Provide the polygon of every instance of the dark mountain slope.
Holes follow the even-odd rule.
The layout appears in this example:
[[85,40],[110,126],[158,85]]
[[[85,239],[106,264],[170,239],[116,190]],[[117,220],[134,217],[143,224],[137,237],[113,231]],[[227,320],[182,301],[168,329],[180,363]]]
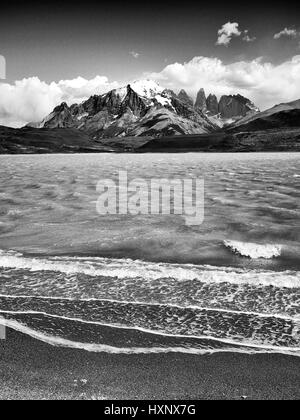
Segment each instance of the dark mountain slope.
[[290,110],[286,110],[276,113],[269,115],[266,113],[261,113],[261,117],[251,120],[247,123],[230,128],[229,131],[239,132],[250,131],[257,131],[273,129],[294,128],[300,127],[300,109],[294,109]]
[[78,130],[72,129],[54,128],[56,129],[38,129],[32,128],[14,129],[0,126],[0,154],[33,154],[56,153],[91,153],[96,152],[111,151],[111,148],[106,147],[91,140],[88,135]]
[[281,112],[289,111],[298,110],[300,109],[300,100],[296,100],[288,103],[282,103],[264,111],[254,114],[247,115],[247,116],[243,118],[238,120],[233,126],[238,128],[258,119],[264,119],[272,116]]

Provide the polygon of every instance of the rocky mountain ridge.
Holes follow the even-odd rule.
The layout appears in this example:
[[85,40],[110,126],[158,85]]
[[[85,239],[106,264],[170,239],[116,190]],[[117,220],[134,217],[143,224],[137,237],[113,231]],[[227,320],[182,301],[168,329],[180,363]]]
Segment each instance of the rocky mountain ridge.
[[177,95],[171,90],[165,89],[153,81],[147,80],[145,81],[137,81],[130,85],[114,90],[102,95],[94,95],[82,103],[69,106],[65,102],[58,106],[41,122],[27,125],[30,127],[51,129],[58,128],[78,129],[88,134],[95,140],[103,138],[137,136],[152,136],[156,137],[172,135],[199,134],[210,133],[220,129],[223,124],[222,118],[228,119],[233,118],[242,118],[250,112],[257,112],[255,105],[249,100],[240,95],[224,97],[218,102],[216,96],[210,95],[207,99],[203,88],[199,91],[195,103],[183,89]]
[[223,95],[218,102],[217,95],[211,94],[207,97],[206,96],[205,91],[202,87],[198,92],[195,104],[195,108],[210,115],[214,116],[218,115],[222,119],[238,119],[244,117],[248,115],[253,115],[260,112],[259,108],[252,102],[247,98],[239,94],[235,95]]
[[[92,97],[82,104],[69,106],[64,103],[58,106],[43,122],[44,127],[16,129],[0,126],[0,154],[82,153],[123,152],[139,153],[216,152],[300,151],[300,100],[281,104],[259,113],[250,113],[229,125],[221,127],[219,116],[209,116],[210,111],[197,111],[181,99],[187,98],[182,92],[179,99],[172,91],[142,91],[143,97],[129,86],[125,89],[110,92],[106,95]],[[107,123],[107,127],[98,134],[97,128],[102,117],[101,125]],[[123,138],[129,127],[133,135]],[[213,104],[216,98],[212,95],[206,99]],[[195,124],[193,134],[184,134],[191,130],[192,124]],[[203,131],[199,134],[199,123]],[[218,130],[209,131],[218,126]],[[145,130],[149,135],[144,135]],[[182,134],[178,134],[180,128]],[[169,134],[172,130],[175,134]]]

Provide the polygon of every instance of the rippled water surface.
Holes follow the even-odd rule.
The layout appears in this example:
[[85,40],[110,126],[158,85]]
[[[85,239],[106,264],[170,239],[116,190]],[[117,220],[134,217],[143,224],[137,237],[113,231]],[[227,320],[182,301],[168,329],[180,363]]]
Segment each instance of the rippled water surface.
[[[300,261],[299,257],[300,245],[300,156],[296,154],[167,154],[161,155],[112,155],[0,156],[0,312],[4,323],[48,342],[96,351],[129,352],[180,351],[199,352],[224,350],[247,351],[277,351],[300,354]],[[101,216],[96,212],[97,182],[105,178],[117,180],[120,169],[128,171],[129,180],[137,178],[203,178],[205,182],[205,220],[201,226],[187,226],[183,217],[177,215],[163,216]]]

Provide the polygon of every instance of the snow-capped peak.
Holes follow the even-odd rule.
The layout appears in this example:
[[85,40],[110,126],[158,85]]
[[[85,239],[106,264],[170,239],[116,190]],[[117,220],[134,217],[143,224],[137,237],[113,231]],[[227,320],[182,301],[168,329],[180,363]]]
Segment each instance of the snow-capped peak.
[[137,80],[133,82],[130,84],[132,89],[140,96],[150,99],[152,99],[157,95],[161,94],[164,90],[158,83],[152,80],[146,79],[144,80]]
[[125,86],[126,87],[121,87],[115,90],[116,94],[120,96],[118,97],[120,97],[122,101],[124,100],[127,94],[127,87]]
[[[154,81],[147,79],[143,80],[138,80],[128,83],[131,86],[132,90],[140,96],[147,99],[152,99],[161,94],[164,90],[159,84]],[[129,85],[127,85],[116,89],[117,96],[118,94],[122,101],[123,100],[124,100],[127,94],[127,86]]]

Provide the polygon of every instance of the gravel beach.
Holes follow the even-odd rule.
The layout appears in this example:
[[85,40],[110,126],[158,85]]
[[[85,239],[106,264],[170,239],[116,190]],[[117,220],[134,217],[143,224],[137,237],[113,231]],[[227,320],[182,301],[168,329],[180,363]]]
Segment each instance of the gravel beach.
[[103,353],[90,353],[80,350],[53,347],[7,328],[7,339],[0,341],[0,399],[7,399],[96,399],[133,399],[137,400],[150,399],[174,399],[178,400],[203,399],[232,399],[237,400],[246,399],[287,400],[300,398],[300,358],[281,355],[248,355],[233,353],[216,353],[212,355],[200,356],[177,354],[137,355],[115,355]]

